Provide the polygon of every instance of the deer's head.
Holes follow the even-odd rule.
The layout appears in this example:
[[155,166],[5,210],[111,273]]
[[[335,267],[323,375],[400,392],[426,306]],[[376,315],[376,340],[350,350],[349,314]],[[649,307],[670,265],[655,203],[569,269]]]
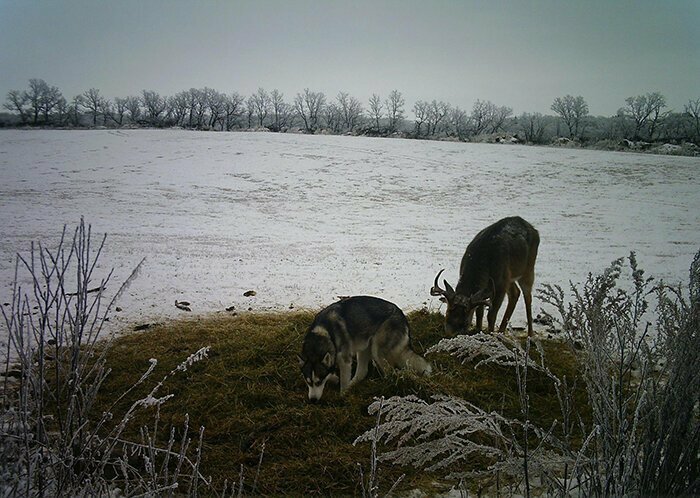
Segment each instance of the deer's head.
[[471,323],[474,311],[478,306],[490,306],[493,293],[493,280],[488,281],[490,285],[467,295],[461,293],[457,293],[447,281],[443,278],[444,289],[440,288],[438,281],[444,270],[442,268],[435,278],[433,286],[429,293],[434,296],[440,296],[440,300],[447,304],[445,316],[445,331],[448,336],[453,336],[466,333],[469,325]]

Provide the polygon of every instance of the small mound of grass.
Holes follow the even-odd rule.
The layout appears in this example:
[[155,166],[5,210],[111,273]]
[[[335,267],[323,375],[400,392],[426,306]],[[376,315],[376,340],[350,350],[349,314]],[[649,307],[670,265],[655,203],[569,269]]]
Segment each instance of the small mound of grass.
[[[102,390],[96,411],[106,410],[117,394],[124,392],[148,369],[150,357],[159,360],[153,379],[159,379],[201,347],[210,346],[209,359],[198,363],[168,380],[158,395],[175,394],[175,398],[160,406],[160,441],[166,440],[170,424],[180,431],[188,414],[191,428],[205,426],[201,473],[214,478],[214,484],[237,479],[242,465],[248,492],[252,485],[263,446],[264,452],[255,492],[267,495],[344,495],[360,493],[358,462],[368,472],[370,457],[369,444],[351,445],[355,438],[373,426],[376,418],[367,414],[367,407],[376,397],[414,394],[426,400],[436,393],[462,397],[487,410],[498,410],[506,416],[517,417],[520,412],[514,369],[494,366],[475,368],[444,354],[428,355],[435,373],[428,379],[405,372],[396,372],[383,377],[373,369],[365,380],[341,398],[337,386],[327,386],[321,403],[311,405],[306,400],[307,390],[299,370],[297,356],[305,333],[315,314],[309,311],[279,313],[249,313],[233,316],[176,321],[117,339],[109,353],[108,366],[113,370]],[[529,378],[529,391],[532,399],[531,418],[542,427],[548,427],[559,412],[559,405],[550,381],[533,373]],[[421,354],[442,338],[443,316],[423,310],[409,313],[414,349]],[[383,463],[380,468],[381,489],[386,491],[401,474],[406,474],[398,491],[419,488],[431,493],[439,477],[424,472]],[[551,341],[544,344],[549,366],[560,378],[577,379],[575,362],[565,345]],[[137,439],[140,425],[152,425],[153,412],[137,415],[126,434]],[[153,384],[147,383],[122,402],[124,409],[139,396],[147,394]],[[585,393],[581,390],[576,397],[585,404]],[[471,462],[476,468],[485,462]]]

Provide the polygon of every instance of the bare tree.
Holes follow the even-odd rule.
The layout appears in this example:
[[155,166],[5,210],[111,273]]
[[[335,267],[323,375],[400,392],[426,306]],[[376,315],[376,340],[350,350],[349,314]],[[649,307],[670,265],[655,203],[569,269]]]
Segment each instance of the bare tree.
[[693,100],[689,100],[688,104],[684,105],[684,113],[688,116],[691,126],[692,133],[693,139],[696,144],[700,144],[700,98]]
[[338,105],[338,109],[340,113],[342,122],[342,126],[346,131],[351,131],[356,127],[360,120],[362,113],[362,105],[359,100],[345,92],[340,91],[336,98]]
[[388,120],[388,125],[390,133],[396,132],[399,128],[404,118],[404,108],[405,102],[401,93],[397,90],[392,90],[385,102],[385,106],[387,110]]
[[636,140],[643,138],[653,140],[657,126],[662,115],[661,111],[666,105],[665,97],[658,92],[648,93],[649,94],[625,98],[626,106],[621,110],[624,115],[630,117],[634,124],[634,132],[632,138]]
[[226,97],[224,103],[224,119],[226,132],[232,130],[238,119],[242,114],[243,110],[244,98],[235,92]]
[[657,139],[675,141],[679,142],[686,141],[694,141],[691,117],[687,113],[670,112],[665,114],[659,126],[657,134]]
[[41,110],[41,98],[45,88],[48,86],[44,80],[38,79],[29,79],[29,89],[24,92],[24,97],[29,106],[31,114],[33,119],[32,122],[34,125],[38,124],[38,120]]
[[310,126],[308,114],[305,108],[304,99],[302,95],[298,93],[294,100],[294,109],[296,113],[302,121],[306,132],[310,132]]
[[337,134],[341,132],[343,124],[343,119],[341,109],[335,103],[331,102],[331,103],[325,106],[323,112],[326,128],[333,133]]
[[452,108],[447,119],[448,123],[448,134],[456,137],[460,140],[465,140],[468,133],[468,117],[466,112],[458,107]]
[[246,108],[245,108],[247,120],[247,128],[250,129],[253,127],[253,118],[255,115],[255,104],[253,96],[252,96],[245,100]]
[[413,111],[415,116],[414,133],[416,137],[422,136],[422,125],[427,121],[429,113],[429,104],[425,101],[419,100],[414,104]]
[[203,113],[201,111],[203,104],[203,99],[201,94],[201,90],[194,88],[190,88],[188,91],[184,92],[183,98],[186,100],[188,117],[187,122],[187,127],[192,128],[201,126],[201,117]]
[[473,105],[470,120],[471,135],[478,136],[485,132],[490,123],[495,110],[495,105],[489,101],[482,101],[477,99]]
[[438,102],[434,99],[428,106],[428,111],[426,119],[426,123],[428,127],[428,135],[433,136],[438,132],[443,122],[447,116],[450,110],[450,105],[442,101]]
[[495,106],[490,125],[489,130],[490,133],[496,133],[503,128],[506,120],[511,116],[513,112],[512,108],[505,106]]
[[182,115],[182,125],[191,128],[196,128],[200,129],[206,127],[213,128],[222,118],[224,104],[222,94],[215,90],[208,87],[201,89],[193,88],[176,94],[175,100],[169,99],[169,103],[173,104],[168,106],[169,110],[174,114],[173,118],[179,118],[184,109],[184,115]]
[[181,91],[167,99],[168,105],[168,110],[174,123],[180,126],[184,126],[186,117],[189,109],[189,92],[185,91]]
[[278,89],[274,89],[270,94],[270,104],[272,113],[273,121],[272,127],[273,131],[280,131],[281,129],[282,121],[284,117],[287,105],[284,101],[283,95]]
[[262,127],[264,126],[264,122],[270,110],[271,106],[271,101],[270,97],[267,93],[263,88],[259,88],[257,92],[250,97],[251,104],[257,116],[259,126]]
[[112,104],[110,100],[103,97],[99,103],[99,111],[102,117],[102,122],[103,126],[107,126],[107,120],[109,119],[114,120],[113,115],[113,109]]
[[40,104],[45,123],[48,123],[50,115],[55,107],[64,99],[61,92],[57,87],[47,85],[43,88],[43,92],[40,99]]
[[297,94],[294,101],[294,107],[297,114],[303,122],[306,133],[314,133],[317,129],[319,125],[319,117],[326,104],[326,100],[325,95],[321,92],[313,92],[306,88],[302,94]]
[[653,139],[655,133],[658,125],[664,119],[667,114],[662,112],[662,109],[666,107],[666,100],[664,96],[657,91],[647,95],[647,99],[651,110],[649,121],[649,136],[650,140]]
[[206,87],[202,89],[193,89],[194,109],[193,108],[195,124],[197,128],[202,128],[206,125],[205,118],[206,112],[207,112],[209,88]]
[[569,138],[580,138],[579,131],[582,121],[588,114],[588,106],[583,97],[581,96],[574,97],[570,95],[562,97],[556,97],[550,108],[560,116],[567,126],[569,130]]
[[48,122],[50,112],[58,103],[62,96],[57,87],[50,86],[42,79],[29,79],[29,89],[23,93],[23,99],[29,106],[29,111],[32,118],[32,123],[35,125],[39,123],[39,116],[42,115],[44,119],[44,122]]
[[79,95],[74,97],[71,103],[68,108],[68,120],[71,125],[75,127],[80,126],[80,114],[79,110],[81,106],[82,97]]
[[380,96],[374,93],[369,100],[369,113],[370,119],[374,121],[375,128],[378,132],[380,129],[380,121],[382,117],[382,105]]
[[70,107],[64,97],[61,97],[58,101],[55,107],[55,112],[53,122],[61,126],[65,125],[69,117]]
[[162,122],[162,116],[167,107],[167,101],[156,92],[144,90],[142,92],[143,104],[146,111],[146,118],[152,126],[159,126]]
[[17,111],[19,114],[22,125],[26,123],[28,119],[28,111],[24,108],[28,101],[26,94],[17,90],[11,90],[7,95],[7,100],[5,104],[4,103],[4,108],[12,112]]
[[97,116],[101,114],[102,101],[103,99],[98,89],[92,88],[83,93],[81,96],[80,105],[87,111],[91,113],[93,126],[97,126]]
[[142,101],[140,97],[136,96],[128,96],[125,100],[125,104],[128,115],[131,122],[136,123],[140,119],[142,111]]
[[209,116],[208,127],[213,129],[218,125],[223,131],[224,123],[226,100],[225,95],[215,90],[206,88],[205,91],[206,99]]
[[124,120],[127,110],[127,98],[116,97],[114,100],[114,111],[111,116],[115,124],[121,127],[123,124]]
[[540,113],[524,113],[518,118],[519,126],[523,133],[527,143],[540,144],[543,142],[546,125],[545,117]]

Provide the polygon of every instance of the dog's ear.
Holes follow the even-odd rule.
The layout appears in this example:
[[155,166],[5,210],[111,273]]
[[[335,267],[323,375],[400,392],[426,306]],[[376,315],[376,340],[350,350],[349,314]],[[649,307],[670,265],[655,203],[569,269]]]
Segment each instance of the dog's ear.
[[331,368],[333,365],[333,360],[332,356],[330,352],[327,352],[322,361],[322,364],[327,368]]
[[297,354],[297,358],[299,363],[299,366],[302,367],[305,365],[306,361],[301,355]]

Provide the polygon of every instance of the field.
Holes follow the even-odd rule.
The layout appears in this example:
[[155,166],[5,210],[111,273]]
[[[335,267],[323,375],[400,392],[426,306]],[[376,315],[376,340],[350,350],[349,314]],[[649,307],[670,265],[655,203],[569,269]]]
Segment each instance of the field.
[[[700,159],[552,148],[351,137],[290,135],[266,133],[215,133],[161,130],[29,131],[3,130],[0,134],[0,210],[4,235],[0,240],[0,296],[10,296],[16,252],[26,253],[32,241],[55,245],[64,224],[74,227],[83,215],[96,234],[108,234],[103,270],[114,268],[112,293],[144,256],[146,260],[139,277],[117,304],[121,310],[110,318],[115,327],[174,318],[186,313],[173,306],[176,299],[190,301],[193,313],[220,312],[233,305],[238,310],[317,309],[340,295],[365,294],[382,296],[407,310],[440,305],[428,292],[437,271],[446,267],[445,277],[455,285],[459,262],[467,243],[484,226],[504,216],[518,214],[529,220],[540,232],[542,241],[537,266],[537,283],[561,284],[582,281],[589,271],[600,272],[612,260],[636,250],[640,264],[650,274],[673,282],[686,281],[689,263],[700,244]],[[512,318],[515,325],[523,325],[525,312],[519,307]],[[256,291],[255,297],[242,296],[248,290]]]
[[[188,412],[192,430],[206,426],[202,463],[217,481],[236,478],[240,465],[251,480],[264,444],[266,449],[256,490],[269,494],[358,493],[357,465],[369,466],[369,445],[351,446],[353,439],[374,425],[366,406],[378,395],[447,393],[462,397],[487,409],[517,415],[517,385],[509,369],[490,368],[477,371],[446,356],[431,355],[437,372],[428,380],[401,374],[381,378],[375,373],[345,399],[330,391],[320,406],[308,406],[295,354],[313,313],[339,295],[371,294],[390,299],[409,312],[417,351],[423,351],[441,338],[440,303],[427,294],[435,273],[442,267],[453,284],[465,245],[481,227],[501,217],[519,213],[540,230],[542,241],[537,266],[537,283],[565,285],[584,280],[589,271],[600,272],[614,259],[635,250],[641,267],[657,278],[686,283],[688,266],[700,244],[700,184],[698,159],[562,149],[342,137],[284,135],[260,133],[203,133],[179,131],[6,131],[0,132],[0,208],[5,229],[0,245],[0,303],[10,301],[16,251],[26,254],[32,240],[51,247],[66,223],[71,230],[83,215],[95,234],[108,233],[107,243],[97,275],[116,269],[106,293],[111,294],[144,256],[146,260],[140,274],[117,303],[108,323],[113,330],[129,330],[137,324],[167,322],[118,339],[108,363],[115,369],[106,382],[98,410],[104,409],[149,366],[149,358],[159,358],[159,376],[201,346],[211,346],[210,358],[172,380],[162,394],[176,394],[176,399],[162,406],[162,423],[181,426]],[[547,383],[531,378],[532,419],[547,427],[556,407]],[[578,372],[561,348],[553,341],[547,345],[551,368],[573,380]],[[401,490],[430,489],[439,477],[409,472]],[[407,469],[383,467],[383,489]],[[191,314],[174,307],[175,299],[191,302]],[[525,314],[518,307],[512,324],[522,326]],[[133,422],[147,423],[151,414]]]

